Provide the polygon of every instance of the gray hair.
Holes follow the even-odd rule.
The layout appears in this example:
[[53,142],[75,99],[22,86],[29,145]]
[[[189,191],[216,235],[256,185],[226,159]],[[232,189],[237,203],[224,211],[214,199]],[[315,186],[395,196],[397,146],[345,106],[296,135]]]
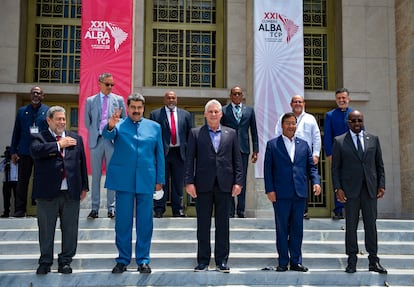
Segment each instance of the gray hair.
[[103,82],[104,79],[111,77],[113,77],[111,73],[109,73],[105,72],[105,73],[100,74],[98,78],[99,83],[100,82]]
[[132,93],[132,94],[128,96],[127,100],[127,104],[129,107],[130,102],[133,101],[141,101],[145,106],[145,99],[143,95],[139,93]]
[[219,108],[220,113],[222,111],[222,107],[221,103],[217,100],[215,99],[211,99],[213,100],[210,100],[206,103],[205,108],[205,110],[203,111],[207,112],[209,107],[212,105],[218,106]]
[[52,119],[55,113],[58,112],[63,112],[64,114],[66,113],[64,108],[60,106],[53,106],[49,108],[47,112],[47,117]]

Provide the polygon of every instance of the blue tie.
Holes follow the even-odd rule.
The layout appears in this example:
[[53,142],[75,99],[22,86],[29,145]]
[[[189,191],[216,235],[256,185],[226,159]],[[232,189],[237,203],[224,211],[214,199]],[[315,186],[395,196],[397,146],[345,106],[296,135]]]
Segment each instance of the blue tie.
[[236,105],[235,107],[236,111],[236,119],[238,123],[240,122],[242,115],[241,109],[240,105]]

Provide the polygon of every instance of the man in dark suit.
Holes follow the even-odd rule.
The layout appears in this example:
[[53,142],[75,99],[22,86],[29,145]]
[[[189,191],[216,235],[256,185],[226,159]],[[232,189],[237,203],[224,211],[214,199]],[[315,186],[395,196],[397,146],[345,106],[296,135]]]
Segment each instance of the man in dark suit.
[[274,210],[276,227],[276,244],[279,257],[278,259],[279,263],[276,270],[280,272],[287,271],[290,262],[290,270],[305,272],[309,269],[302,265],[302,255],[301,248],[303,236],[303,215],[308,195],[308,177],[313,185],[313,192],[317,197],[320,193],[320,179],[317,168],[313,160],[312,153],[306,141],[302,139],[295,137],[296,125],[296,118],[294,113],[285,113],[282,118],[282,135],[267,142],[264,164],[264,171],[265,189],[268,199],[272,202]]
[[53,250],[57,217],[60,217],[60,227],[62,234],[62,249],[58,256],[58,272],[65,274],[72,273],[71,263],[77,247],[79,211],[80,201],[84,199],[88,190],[88,179],[83,141],[80,135],[73,132],[65,130],[66,122],[64,107],[54,106],[48,110],[46,119],[50,129],[32,135],[32,140],[30,148],[31,154],[34,160],[34,176],[32,197],[36,200],[40,251],[39,265],[36,274],[43,275],[48,273],[53,262]]
[[349,113],[348,118],[349,131],[339,136],[335,137],[332,152],[332,178],[334,187],[338,201],[345,204],[346,233],[345,238],[346,253],[348,256],[348,263],[345,272],[350,273],[356,272],[357,257],[358,251],[357,232],[360,210],[362,211],[365,235],[365,247],[369,255],[369,271],[387,274],[387,270],[380,265],[377,254],[378,248],[376,223],[377,215],[377,199],[382,198],[385,192],[385,175],[381,149],[378,137],[364,131],[364,121],[362,113],[356,110]]
[[12,162],[16,165],[18,162],[18,182],[16,192],[14,217],[23,217],[26,215],[26,211],[28,192],[29,183],[33,167],[33,160],[30,155],[30,146],[31,134],[41,132],[39,131],[47,130],[46,114],[49,107],[41,102],[45,96],[42,88],[38,86],[33,86],[30,91],[31,103],[20,108],[17,113],[11,142],[10,150]]
[[221,120],[221,124],[232,128],[236,130],[238,137],[243,166],[243,175],[244,177],[242,186],[243,186],[241,193],[237,197],[237,209],[233,199],[230,208],[230,217],[234,217],[235,211],[240,218],[245,218],[246,181],[250,149],[249,131],[251,139],[253,151],[251,161],[253,164],[257,161],[259,149],[257,128],[255,114],[253,108],[250,107],[242,103],[243,95],[242,89],[238,86],[234,86],[230,91],[230,95],[231,103],[223,107],[223,116]]
[[241,191],[243,179],[241,157],[236,133],[233,129],[219,125],[222,114],[222,105],[216,100],[211,100],[206,104],[204,115],[208,123],[200,128],[192,128],[189,138],[185,166],[185,177],[186,191],[192,198],[196,198],[197,224],[197,238],[198,242],[197,259],[198,264],[193,271],[206,271],[209,265],[211,254],[210,236],[211,220],[214,208],[215,224],[215,243],[214,254],[216,266],[216,270],[226,273],[230,272],[227,262],[230,248],[229,237],[229,207],[233,197],[237,196]]
[[192,119],[190,113],[177,107],[177,94],[173,91],[167,91],[164,96],[164,107],[155,110],[150,113],[150,119],[156,121],[161,125],[165,159],[165,173],[166,183],[164,187],[164,195],[162,199],[154,201],[154,207],[155,217],[161,218],[166,209],[166,203],[169,193],[171,196],[171,203],[172,213],[174,217],[185,217],[182,200],[183,198],[184,168],[185,156],[188,136],[192,127]]
[[[108,73],[102,73],[98,79],[98,83],[100,90],[98,94],[88,97],[86,101],[85,114],[84,120],[86,128],[88,129],[88,143],[90,151],[90,158],[92,173],[92,182],[91,186],[92,200],[92,209],[88,216],[88,219],[94,219],[99,217],[100,198],[102,170],[102,163],[104,159],[107,167],[112,157],[114,147],[112,141],[104,138],[101,133],[108,121],[109,117],[117,111],[120,111],[120,118],[126,118],[126,110],[124,100],[121,96],[112,93],[112,89],[115,84],[112,74]],[[107,188],[107,216],[114,219],[115,213],[115,192]]]

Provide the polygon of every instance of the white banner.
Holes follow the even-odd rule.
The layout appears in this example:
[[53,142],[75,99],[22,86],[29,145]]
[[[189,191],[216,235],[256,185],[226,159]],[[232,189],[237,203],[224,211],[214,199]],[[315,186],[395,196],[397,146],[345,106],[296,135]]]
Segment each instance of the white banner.
[[302,0],[255,0],[254,5],[254,91],[257,126],[259,133],[259,159],[255,166],[255,176],[262,179],[264,155],[267,141],[275,137],[275,126],[280,115],[291,110],[290,105],[290,100],[293,95],[304,95],[304,68],[303,25],[303,5]]

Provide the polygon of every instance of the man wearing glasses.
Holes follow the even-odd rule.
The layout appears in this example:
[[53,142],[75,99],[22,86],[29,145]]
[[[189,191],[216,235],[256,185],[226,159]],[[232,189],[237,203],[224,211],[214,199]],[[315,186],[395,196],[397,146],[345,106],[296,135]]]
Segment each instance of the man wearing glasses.
[[245,218],[246,180],[250,150],[249,131],[252,143],[252,153],[251,162],[254,163],[257,161],[259,149],[258,140],[258,136],[254,109],[242,103],[243,97],[243,93],[242,88],[238,86],[234,86],[230,91],[229,97],[232,102],[222,108],[222,115],[221,124],[227,126],[236,130],[241,153],[244,177],[242,186],[243,186],[241,193],[237,197],[237,208],[233,199],[229,213],[230,217],[234,217],[236,212],[239,218]]
[[386,274],[387,270],[380,265],[378,255],[378,243],[376,223],[377,215],[377,200],[383,197],[385,192],[385,175],[381,149],[378,137],[364,131],[364,119],[362,113],[356,110],[349,113],[347,120],[350,130],[343,134],[334,138],[332,153],[332,177],[333,185],[338,201],[345,205],[345,218],[346,222],[345,239],[346,254],[348,255],[348,264],[344,272],[351,273],[356,273],[357,255],[359,253],[358,246],[357,232],[360,210],[362,214],[365,236],[365,248],[368,253],[369,264],[368,269],[370,271]]
[[13,132],[10,150],[12,161],[15,165],[18,161],[18,181],[16,193],[15,208],[14,217],[24,217],[26,213],[27,198],[29,182],[32,172],[33,164],[33,160],[30,155],[30,150],[31,134],[38,133],[49,128],[46,122],[46,114],[49,107],[41,102],[44,98],[43,90],[38,86],[33,86],[30,92],[31,98],[31,103],[20,108],[17,113]]
[[[90,157],[92,172],[92,184],[91,188],[92,194],[92,209],[88,216],[88,219],[94,219],[99,217],[98,215],[100,204],[100,185],[102,173],[102,162],[104,159],[107,166],[112,156],[114,147],[112,141],[102,137],[102,130],[108,122],[109,117],[116,111],[120,111],[120,117],[124,119],[126,115],[124,99],[120,96],[112,93],[112,89],[115,84],[112,74],[108,73],[102,73],[98,79],[98,83],[100,90],[98,94],[88,97],[86,101],[85,116],[84,122],[88,132],[88,141],[90,152]],[[113,190],[107,189],[107,214],[108,218],[114,218],[115,214],[115,194]]]

